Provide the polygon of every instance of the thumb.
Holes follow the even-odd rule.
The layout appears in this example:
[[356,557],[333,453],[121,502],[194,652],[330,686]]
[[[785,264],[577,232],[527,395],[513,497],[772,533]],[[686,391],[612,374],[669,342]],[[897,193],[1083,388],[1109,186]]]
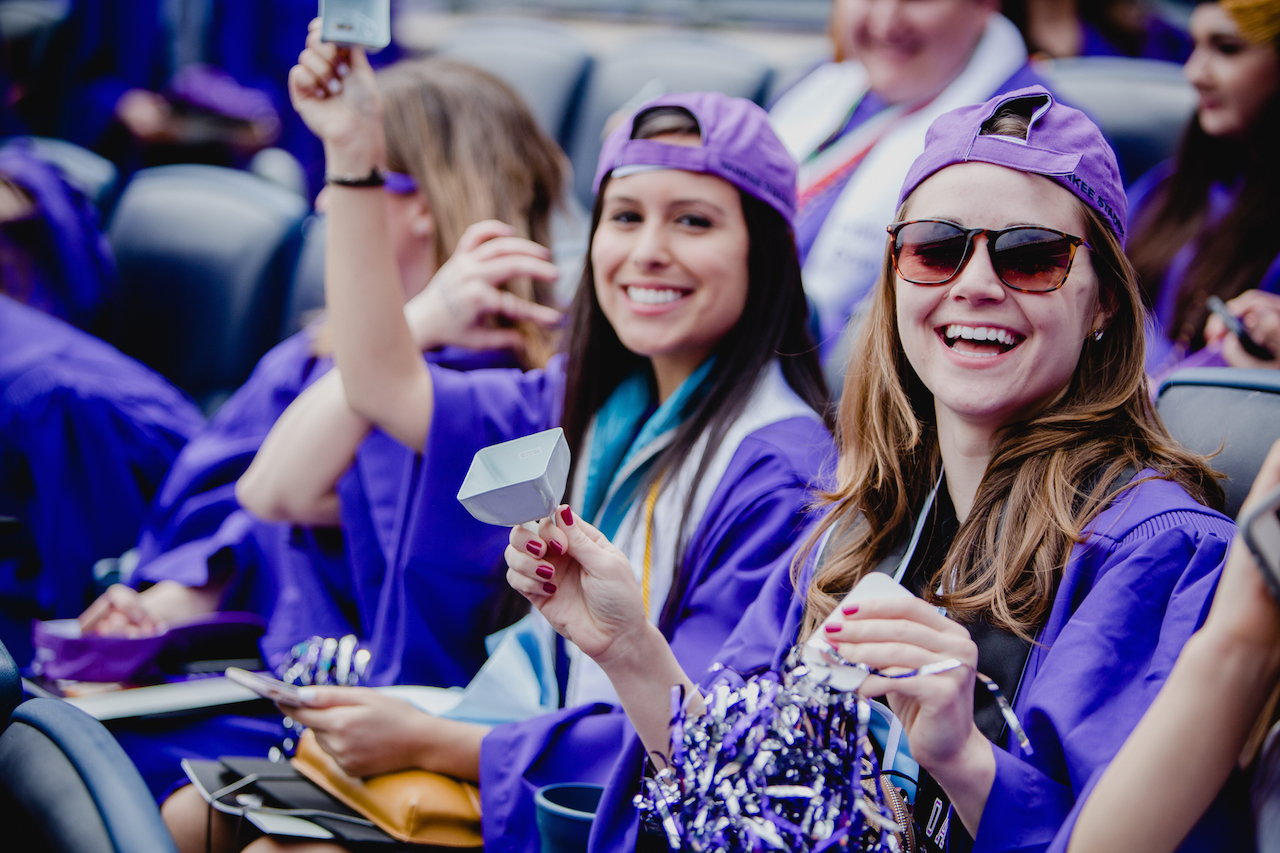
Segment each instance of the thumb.
[[589,572],[601,569],[621,556],[625,562],[625,555],[599,530],[575,514],[569,506],[565,505],[555,513],[555,524],[568,538],[567,554],[572,557]]

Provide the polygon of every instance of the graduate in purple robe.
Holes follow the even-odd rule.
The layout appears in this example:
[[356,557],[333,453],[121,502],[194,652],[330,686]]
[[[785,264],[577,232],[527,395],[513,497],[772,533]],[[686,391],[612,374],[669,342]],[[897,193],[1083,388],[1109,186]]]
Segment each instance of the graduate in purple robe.
[[[1124,199],[1117,160],[1095,125],[1036,86],[949,113],[936,122],[898,197],[903,221],[891,225],[884,275],[858,339],[858,357],[873,368],[850,371],[842,403],[844,448],[830,512],[806,545],[798,568],[784,563],[719,657],[733,669],[711,677],[728,679],[780,661],[794,643],[821,635],[843,659],[891,672],[954,660],[954,669],[898,679],[870,675],[859,690],[868,698],[887,697],[920,771],[914,799],[916,838],[924,850],[1044,850],[1061,831],[1082,791],[1118,748],[1159,690],[1183,644],[1203,620],[1234,530],[1230,521],[1202,504],[1223,499],[1209,466],[1173,441],[1150,406],[1142,366],[1142,303],[1136,281],[1121,272]],[[634,598],[620,581],[630,568],[578,520],[542,530],[538,542],[558,541],[565,555],[549,560],[565,582],[553,596],[538,595],[536,561],[518,556],[530,533],[513,530],[512,581],[566,634],[588,638],[639,735],[611,781],[592,830],[592,850],[666,849],[666,835],[639,831],[634,806],[642,753],[668,755],[671,687],[693,688],[660,636],[640,630]],[[918,597],[870,599],[841,610],[838,603],[860,578],[874,571],[887,571]],[[976,672],[994,680],[1013,703],[1033,750],[1002,733],[1003,716],[990,697],[975,695]]]
[[[1226,302],[1251,289],[1272,293],[1280,291],[1280,217],[1275,204],[1280,184],[1272,143],[1280,126],[1280,52],[1276,35],[1280,15],[1257,3],[1263,13],[1238,17],[1228,4],[1201,3],[1192,14],[1192,32],[1197,45],[1183,72],[1201,96],[1175,161],[1156,167],[1130,189],[1132,236],[1126,251],[1138,272],[1154,324],[1148,340],[1147,371],[1157,378],[1180,366],[1223,366],[1227,364],[1221,344],[1206,347],[1207,297],[1217,296]],[[1260,366],[1237,358],[1236,366]],[[1249,316],[1246,329],[1257,320]]]
[[[332,479],[313,493],[251,489],[247,505],[238,496],[239,483],[278,420],[313,418],[316,395],[334,388],[331,326],[323,318],[274,348],[178,458],[158,497],[138,545],[139,563],[127,586],[115,586],[81,618],[85,629],[108,634],[142,632],[217,609],[256,611],[268,620],[261,648],[269,665],[277,666],[296,642],[354,633],[374,655],[368,672],[376,683],[404,681],[445,687],[466,684],[485,660],[488,609],[505,588],[494,570],[505,544],[505,533],[466,517],[451,528],[473,551],[466,570],[447,560],[437,570],[451,570],[448,593],[406,591],[392,577],[413,492],[409,486],[422,470],[421,458],[385,434],[361,425],[344,453],[315,452]],[[386,132],[394,174],[383,193],[407,315],[452,318],[476,293],[457,287],[457,268],[489,276],[493,302],[523,294],[542,304],[553,301],[551,288],[509,278],[464,231],[476,218],[499,217],[536,241],[540,253],[551,243],[551,220],[563,183],[562,156],[512,89],[486,73],[447,58],[402,63],[379,73],[378,83],[387,101]],[[200,726],[141,727],[120,738],[158,795],[180,776],[178,758],[263,753],[281,734],[276,716],[264,745],[258,721],[247,722],[248,739],[238,741],[224,717],[208,723],[214,733],[202,738]],[[457,370],[527,367],[544,362],[552,344],[540,329],[493,328],[477,350],[445,345],[429,332],[418,341],[424,361]],[[453,134],[449,138],[422,127],[424,113],[448,117]],[[405,613],[415,614],[407,634],[412,653],[405,657]]]
[[[422,484],[439,494],[423,506],[431,510],[454,498],[470,453],[485,445],[562,423],[575,459],[571,503],[605,527],[614,547],[630,553],[643,570],[628,574],[649,626],[670,636],[691,669],[703,667],[755,596],[773,561],[806,524],[810,487],[830,453],[822,380],[805,327],[806,313],[789,223],[794,211],[794,166],[759,108],[744,100],[702,93],[664,97],[644,105],[605,142],[597,177],[598,209],[588,264],[574,304],[569,353],[543,371],[447,371],[404,360],[411,334],[386,300],[395,284],[368,273],[381,247],[379,214],[363,189],[334,190],[331,225],[344,236],[331,257],[349,256],[351,275],[328,278],[330,306],[347,324],[335,350],[349,404],[410,446],[422,446],[427,469],[446,457],[457,457],[457,480]],[[599,666],[568,643],[563,712],[491,730],[418,712],[396,699],[363,689],[315,688],[307,707],[292,712],[349,773],[363,775],[416,765],[480,782],[487,844],[506,849],[537,849],[532,793],[544,774],[563,780],[603,779],[621,743],[627,726]],[[343,55],[315,41],[294,73],[295,104],[322,138],[377,105],[364,102],[366,66],[358,50]],[[355,160],[381,148],[374,134],[347,134],[327,142],[330,168],[366,172]],[[311,68],[333,68],[344,60],[352,70],[341,98],[325,97]],[[544,562],[539,589],[555,595],[555,573]],[[555,552],[530,540],[522,554],[551,558]],[[520,262],[527,275],[551,275],[545,264]]]
[[1003,0],[1002,10],[1023,34],[1030,52],[1042,58],[1061,58],[1098,56],[1142,58],[1182,64],[1192,51],[1192,40],[1186,31],[1168,20],[1141,0],[1090,0],[1065,4],[1047,0]]
[[912,161],[922,150],[926,129],[937,116],[960,106],[984,101],[995,94],[1043,82],[1030,66],[1021,34],[1000,12],[998,0],[947,0],[927,6],[899,5],[891,16],[879,14],[867,0],[834,0],[831,30],[835,51],[834,61],[822,63],[777,99],[770,114],[784,142],[799,164],[796,237],[803,268],[806,293],[817,309],[822,356],[830,374],[843,367],[847,352],[838,345],[851,317],[858,316],[874,286],[882,257],[881,227],[893,217],[895,193]]
[[195,404],[153,372],[83,331],[5,296],[0,296],[0,509],[6,520],[0,552],[0,640],[23,666],[31,659],[30,620],[73,617],[94,597],[94,562],[121,555],[134,543],[149,504],[180,448],[202,423]]
[[87,198],[64,180],[58,169],[38,157],[21,143],[13,142],[0,149],[0,180],[9,185],[9,193],[17,192],[18,209],[0,226],[0,292],[87,331],[96,332],[109,330],[118,289],[116,270],[107,240],[98,227],[98,213]]

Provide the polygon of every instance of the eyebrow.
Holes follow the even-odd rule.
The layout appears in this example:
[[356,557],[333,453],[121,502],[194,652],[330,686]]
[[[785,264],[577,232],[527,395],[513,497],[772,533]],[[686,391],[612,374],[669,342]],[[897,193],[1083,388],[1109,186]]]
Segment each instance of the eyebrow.
[[[720,205],[706,199],[686,198],[673,200],[666,206],[668,210],[685,206],[702,206],[713,210],[721,215],[725,215],[725,211]],[[610,195],[605,198],[604,203],[619,203],[643,206],[641,201],[630,196],[616,195]]]

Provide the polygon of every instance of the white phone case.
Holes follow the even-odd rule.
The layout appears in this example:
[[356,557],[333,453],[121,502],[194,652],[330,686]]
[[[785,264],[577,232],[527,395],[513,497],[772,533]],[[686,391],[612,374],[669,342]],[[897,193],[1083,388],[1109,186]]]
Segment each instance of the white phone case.
[[386,47],[391,43],[390,0],[320,0],[321,34],[322,41],[361,47],[376,51]]

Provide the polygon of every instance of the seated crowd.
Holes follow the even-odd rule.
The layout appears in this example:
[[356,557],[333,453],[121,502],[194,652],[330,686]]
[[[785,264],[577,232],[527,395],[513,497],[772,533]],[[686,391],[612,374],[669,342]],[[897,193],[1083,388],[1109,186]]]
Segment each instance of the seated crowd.
[[[1200,2],[1185,34],[1135,1],[832,0],[832,59],[815,66],[769,106],[712,92],[657,95],[618,116],[601,147],[585,237],[569,207],[570,162],[511,87],[491,74],[443,57],[399,59],[323,42],[309,4],[208,3],[195,36],[188,4],[116,0],[78,3],[50,46],[61,72],[18,99],[6,119],[110,154],[122,170],[195,157],[235,166],[278,138],[310,175],[326,223],[324,311],[264,355],[247,381],[206,420],[182,391],[109,345],[120,284],[93,205],[29,145],[0,146],[0,641],[21,666],[32,663],[31,620],[78,617],[84,634],[141,639],[223,610],[260,616],[262,661],[281,675],[308,640],[353,635],[369,658],[361,686],[308,685],[298,706],[237,708],[111,728],[154,795],[179,850],[336,851],[339,845],[263,834],[211,810],[180,761],[269,754],[296,724],[351,777],[418,768],[477,784],[486,850],[538,851],[537,791],[556,782],[602,785],[588,850],[667,850],[685,828],[640,820],[644,776],[682,759],[672,744],[673,692],[686,697],[681,720],[704,714],[704,697],[764,671],[791,678],[800,644],[871,669],[858,694],[876,702],[912,768],[904,833],[919,850],[1243,850],[1276,842],[1255,827],[1247,794],[1275,716],[1280,669],[1280,609],[1227,515],[1215,464],[1172,438],[1152,402],[1157,382],[1185,366],[1280,368],[1280,215],[1271,131],[1280,121],[1280,0]],[[1200,97],[1175,158],[1126,186],[1110,142],[1037,73],[1037,56],[1116,55],[1178,61]],[[559,426],[572,454],[564,503],[538,524],[505,529],[475,520],[456,498],[477,450]],[[497,704],[481,721],[435,714],[399,687],[463,688],[481,679],[502,631],[546,654],[548,693],[523,712]],[[911,594],[841,605],[851,588],[879,572]],[[214,144],[188,121],[200,94],[225,120]],[[1252,502],[1280,484],[1280,442],[1255,480]],[[1210,304],[1216,297],[1256,344],[1248,351]],[[582,238],[585,258],[553,258],[551,247]],[[127,568],[114,586],[100,582],[112,557]],[[271,45],[228,47],[248,30]]]

